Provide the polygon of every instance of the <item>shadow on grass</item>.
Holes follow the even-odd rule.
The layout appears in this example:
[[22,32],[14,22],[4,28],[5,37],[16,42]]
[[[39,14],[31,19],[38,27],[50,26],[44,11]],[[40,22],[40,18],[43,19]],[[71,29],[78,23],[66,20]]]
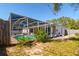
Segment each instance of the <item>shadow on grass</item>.
[[7,46],[5,47],[12,47],[18,45],[16,44],[11,44]]
[[69,40],[79,41],[79,37],[70,37]]
[[49,38],[45,41],[48,42],[59,42],[72,40],[75,41],[79,41],[79,36],[74,36],[76,37],[71,37],[63,39],[59,39],[55,40],[53,38]]
[[8,56],[7,53],[6,48],[9,47],[16,46],[16,44],[11,44],[13,45],[0,45],[0,56]]
[[60,39],[54,40],[53,38],[49,38],[47,39],[46,39],[45,43],[50,42],[62,42],[64,40]]

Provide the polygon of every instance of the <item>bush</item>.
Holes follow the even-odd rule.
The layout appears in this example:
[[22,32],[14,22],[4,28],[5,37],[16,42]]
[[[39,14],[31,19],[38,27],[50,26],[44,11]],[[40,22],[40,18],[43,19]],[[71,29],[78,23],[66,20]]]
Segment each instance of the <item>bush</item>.
[[47,34],[44,30],[40,29],[37,29],[35,33],[34,34],[37,41],[45,42],[47,38]]
[[20,39],[17,40],[20,41],[16,44],[22,45],[22,46],[27,44],[28,46],[29,40],[29,39],[24,37]]

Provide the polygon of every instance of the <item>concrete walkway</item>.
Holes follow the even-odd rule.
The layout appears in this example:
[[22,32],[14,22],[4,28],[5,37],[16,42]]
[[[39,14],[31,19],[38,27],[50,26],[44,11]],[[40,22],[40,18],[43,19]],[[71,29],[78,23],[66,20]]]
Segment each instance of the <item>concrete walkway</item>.
[[71,35],[63,36],[54,38],[51,40],[56,40],[60,39],[64,40],[70,38],[70,37],[74,37],[76,35],[73,34]]
[[16,44],[18,41],[13,37],[11,37],[11,44]]

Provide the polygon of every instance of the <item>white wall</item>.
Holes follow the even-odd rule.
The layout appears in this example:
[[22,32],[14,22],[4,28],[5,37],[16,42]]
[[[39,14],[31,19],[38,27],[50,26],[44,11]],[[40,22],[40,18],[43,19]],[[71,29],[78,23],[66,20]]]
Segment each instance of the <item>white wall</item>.
[[79,33],[79,30],[69,29],[68,30],[68,35],[75,34],[75,33]]
[[56,26],[57,31],[58,30],[56,34],[60,33],[60,35],[64,36],[64,31],[66,28],[60,24],[59,24],[57,25]]

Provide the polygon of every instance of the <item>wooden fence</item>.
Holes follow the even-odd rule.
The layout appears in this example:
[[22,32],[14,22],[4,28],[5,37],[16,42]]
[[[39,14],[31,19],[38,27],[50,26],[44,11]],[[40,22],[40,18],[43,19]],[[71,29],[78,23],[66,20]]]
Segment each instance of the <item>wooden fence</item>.
[[0,45],[9,45],[10,43],[10,37],[9,26],[9,22],[7,21],[3,22],[0,22]]

